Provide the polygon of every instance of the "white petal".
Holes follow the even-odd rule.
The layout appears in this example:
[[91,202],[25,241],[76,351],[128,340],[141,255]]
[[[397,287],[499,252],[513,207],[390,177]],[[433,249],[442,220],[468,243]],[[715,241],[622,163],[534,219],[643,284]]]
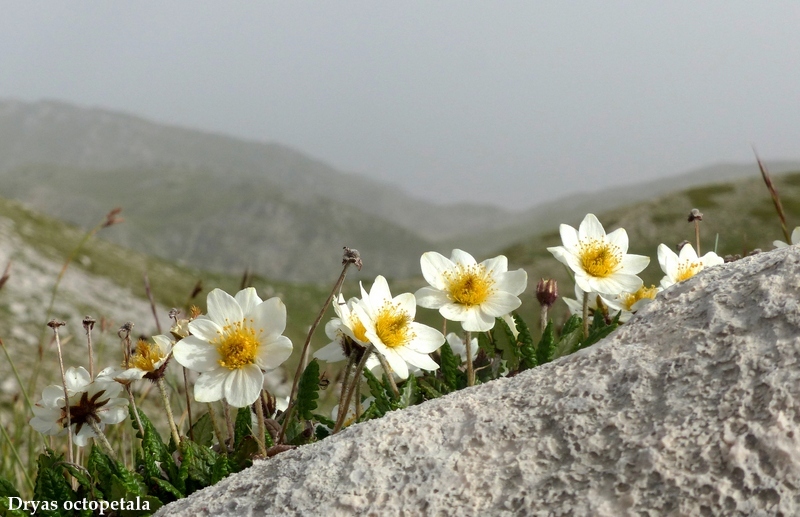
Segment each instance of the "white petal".
[[494,318],[500,317],[520,307],[521,305],[521,300],[512,294],[502,291],[497,291],[490,296],[485,302],[480,305],[480,310]]
[[453,262],[437,252],[426,252],[421,257],[420,262],[422,273],[425,280],[433,287],[441,290],[446,288],[446,282],[443,274],[448,271],[456,268]]
[[[577,253],[580,243],[578,231],[574,228],[566,224],[561,224],[559,227],[559,231],[563,245],[555,248],[559,248],[568,253],[573,254]],[[552,250],[554,248],[548,248],[548,250],[555,254]]]
[[724,259],[713,252],[707,252],[702,258],[702,262],[705,267],[710,267],[715,265],[724,264]]
[[628,253],[629,242],[627,232],[622,228],[618,228],[606,236],[608,242],[613,245],[619,248],[622,254]]
[[578,231],[579,239],[582,241],[588,239],[602,239],[607,235],[602,225],[594,214],[588,213],[581,223]]
[[508,271],[508,262],[507,258],[503,254],[493,258],[487,259],[481,263],[489,274],[490,276],[495,277],[500,274]]
[[439,365],[427,354],[421,353],[405,348],[396,350],[399,356],[409,365],[430,371],[438,369]]
[[519,295],[526,290],[528,277],[527,272],[520,268],[519,270],[506,272],[499,274],[495,286],[499,290],[507,292],[513,295]]
[[677,255],[666,245],[662,243],[658,245],[657,253],[659,264],[662,270],[666,274],[668,274],[668,262],[671,255],[677,262]]
[[690,244],[685,244],[680,250],[678,255],[680,262],[688,261],[689,262],[695,262],[698,258],[697,254],[692,245]]
[[92,381],[88,371],[82,367],[70,367],[65,373],[65,382],[68,390],[77,392],[80,391],[85,391],[85,389]]
[[277,336],[274,340],[259,346],[256,358],[256,363],[261,369],[270,370],[277,368],[291,356],[292,350],[292,344],[290,339],[285,336]]
[[392,299],[392,304],[396,306],[396,309],[407,314],[412,321],[415,316],[417,302],[414,294],[408,293],[402,293]]
[[282,334],[286,327],[286,308],[282,301],[278,298],[274,297],[263,302],[259,305],[251,312],[250,317],[253,320],[246,323],[256,329],[256,334],[260,339],[269,340]]
[[463,321],[467,318],[466,314],[468,310],[465,306],[459,304],[453,303],[449,303],[439,308],[440,314],[446,319],[452,321]]
[[602,294],[614,296],[624,292],[636,292],[643,284],[642,280],[636,275],[617,274],[606,278],[596,278],[588,281],[593,287],[589,290]]
[[346,359],[346,357],[339,341],[334,341],[314,352],[313,357],[330,363],[333,362],[338,362]]
[[[398,354],[394,350],[383,347],[383,351],[385,351],[384,357],[393,371],[399,378],[404,379],[408,378],[408,366],[405,360]],[[379,353],[381,352],[380,348],[376,345]]]
[[157,346],[160,352],[160,355],[163,357],[167,356],[171,351],[173,345],[173,341],[170,337],[163,335],[156,335],[152,337],[154,342]]
[[637,274],[644,270],[649,264],[651,258],[641,255],[627,254],[623,256],[622,263],[622,269],[629,274]]
[[445,341],[443,334],[439,331],[429,326],[416,322],[412,322],[410,326],[415,338],[409,343],[408,347],[418,352],[426,354],[431,353],[435,351],[442,346]]
[[222,327],[215,322],[209,319],[199,319],[199,318],[189,322],[188,327],[191,334],[202,340],[209,342],[216,340],[221,336],[223,331]]
[[562,246],[557,246],[555,247],[548,247],[547,249],[554,257],[557,260],[563,264],[568,265],[568,258],[566,257],[573,256]]
[[477,307],[472,307],[465,312],[466,319],[461,323],[462,329],[469,331],[487,331],[492,329],[495,323],[495,318],[486,314]]
[[381,306],[386,302],[392,300],[392,296],[386,279],[382,275],[378,275],[373,283],[372,287],[369,294],[371,304],[374,309]]
[[221,357],[216,347],[194,336],[188,336],[177,343],[173,348],[173,356],[178,363],[191,370],[199,372],[208,372],[216,369],[220,367],[219,361]]
[[241,308],[243,315],[246,316],[258,305],[263,301],[258,295],[255,288],[251,287],[247,287],[236,294],[235,299]]
[[202,373],[195,382],[194,389],[194,397],[197,402],[213,402],[223,399],[223,388],[225,379],[230,372],[230,370],[221,367],[216,370]]
[[450,300],[445,292],[431,287],[424,287],[415,292],[416,303],[422,307],[432,309],[437,309],[445,304],[450,303]]
[[453,249],[451,255],[451,261],[456,264],[465,265],[476,265],[477,262],[472,255],[462,250],[458,249]]
[[207,305],[208,315],[211,320],[224,327],[226,325],[241,321],[243,317],[242,309],[236,300],[229,294],[217,288],[211,291],[207,297]]
[[263,375],[258,366],[250,364],[233,371],[225,378],[223,389],[226,401],[233,407],[245,407],[255,402],[259,398],[263,383]]

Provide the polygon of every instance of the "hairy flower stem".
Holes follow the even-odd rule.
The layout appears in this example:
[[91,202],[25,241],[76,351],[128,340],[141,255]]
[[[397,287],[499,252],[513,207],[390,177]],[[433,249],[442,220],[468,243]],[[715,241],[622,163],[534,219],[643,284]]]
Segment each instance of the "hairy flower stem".
[[222,402],[223,412],[226,423],[228,439],[227,442],[227,446],[232,450],[234,446],[235,436],[234,423],[231,417],[230,408],[229,404],[224,400]]
[[465,331],[466,339],[465,344],[466,350],[467,372],[467,386],[475,386],[475,372],[473,364],[472,357],[471,331]]
[[347,391],[345,396],[340,399],[339,408],[339,412],[337,416],[337,420],[332,434],[338,433],[341,429],[346,418],[346,415],[349,409],[353,394],[356,390],[356,385],[361,382],[361,373],[365,367],[368,358],[374,349],[374,345],[370,345],[363,354],[356,368],[353,380],[350,387]]
[[165,384],[163,377],[159,377],[156,382],[159,389],[168,419],[173,439],[176,447],[180,446],[180,438],[177,427],[175,423],[174,418]]
[[263,404],[260,396],[254,405],[258,424],[258,429],[255,437],[259,450],[259,455],[263,458],[267,458],[267,451],[265,443],[265,431],[266,433],[265,418]]
[[228,449],[223,431],[219,424],[214,408],[212,403],[207,403],[207,407],[208,413],[212,422],[213,429],[218,441],[220,451],[222,454],[227,456],[228,452]]
[[300,379],[306,362],[311,339],[333,298],[340,289],[345,279],[348,267],[355,262],[345,259],[341,273],[332,290],[315,320],[311,326],[307,335],[301,354],[297,369],[294,378],[288,406],[285,412],[280,434],[278,438],[278,443],[282,443],[292,415],[296,401],[296,397]]
[[86,333],[89,359],[89,370],[90,378],[94,381],[94,365],[93,350],[91,332],[94,326],[95,320],[89,316],[86,316],[83,321],[83,325]]
[[350,376],[352,372],[353,368],[356,364],[356,353],[351,353],[348,357],[347,364],[345,368],[344,372],[339,400],[341,401],[345,399],[347,391],[350,381]]
[[185,394],[187,414],[188,421],[189,437],[194,442],[193,423],[191,404],[189,393],[188,371],[186,367],[183,367],[183,375]]
[[382,368],[386,374],[388,380],[393,393],[396,398],[399,398],[399,391],[395,382],[394,377],[393,371],[383,355],[378,352],[377,355]]
[[544,335],[548,321],[548,317],[549,307],[545,305],[542,305],[540,315],[540,324],[542,335]]
[[583,318],[583,329],[584,339],[587,339],[589,334],[589,323],[588,319],[589,315],[589,293],[584,291],[583,300],[583,310],[582,314]]
[[787,227],[785,213],[780,198],[769,173],[754,149],[754,153],[763,179],[767,188],[770,193],[774,205],[779,218],[783,234],[785,238],[785,242],[791,244],[791,237]]
[[95,434],[94,440],[99,443],[100,447],[103,449],[107,456],[116,461],[117,457],[115,453],[103,432],[100,428],[97,422],[94,418],[87,418],[88,422]]
[[67,424],[68,450],[68,461],[74,464],[73,447],[73,443],[71,427],[71,417],[69,397],[65,374],[62,350],[58,331],[58,327],[64,325],[64,322],[60,322],[55,320],[52,320],[47,324],[53,329],[56,343],[61,376],[64,392],[65,402],[64,400]]
[[144,436],[144,430],[136,404],[135,399],[130,388],[130,384],[125,384],[124,388],[128,396],[128,398],[131,404],[138,428],[143,438]]
[[696,239],[696,247],[697,255],[699,256],[701,255],[700,246],[700,222],[699,218],[694,220]]

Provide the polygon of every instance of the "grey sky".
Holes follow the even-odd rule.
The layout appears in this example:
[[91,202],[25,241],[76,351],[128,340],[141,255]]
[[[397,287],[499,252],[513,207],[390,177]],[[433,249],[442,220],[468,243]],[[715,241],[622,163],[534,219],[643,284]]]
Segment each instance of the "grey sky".
[[442,202],[469,200],[523,208],[552,196],[665,176],[721,161],[752,162],[751,144],[767,159],[800,158],[800,3],[793,1],[631,1],[565,2],[546,2],[204,2],[192,1],[0,2],[0,97],[34,100],[52,98],[129,112],[159,121],[289,145],[342,169],[391,182],[421,197]]

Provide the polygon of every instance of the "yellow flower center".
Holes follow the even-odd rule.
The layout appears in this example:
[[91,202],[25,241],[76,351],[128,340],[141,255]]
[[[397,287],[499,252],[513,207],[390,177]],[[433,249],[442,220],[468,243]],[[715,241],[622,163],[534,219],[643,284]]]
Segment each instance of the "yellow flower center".
[[129,366],[147,372],[153,372],[156,368],[156,364],[164,358],[159,347],[153,346],[145,340],[139,340],[137,343],[135,352],[131,355]]
[[384,345],[389,348],[395,348],[404,346],[415,336],[410,327],[411,317],[404,311],[400,310],[397,306],[387,302],[380,310],[375,320],[375,324],[376,334]]
[[634,304],[643,299],[654,299],[658,291],[652,284],[650,288],[642,286],[642,287],[634,293],[624,293],[620,296],[623,306],[627,311],[631,311]]
[[688,279],[692,277],[704,268],[702,262],[692,262],[686,261],[681,263],[678,267],[678,271],[676,277],[676,282],[680,282]]
[[243,325],[243,322],[237,322],[232,325],[226,325],[223,329],[223,333],[216,343],[217,349],[221,357],[219,361],[220,365],[231,370],[239,369],[255,362],[257,351],[260,344],[257,338],[257,333],[255,329],[251,327]]
[[351,329],[355,338],[364,343],[369,341],[366,335],[366,331],[365,327],[361,321],[355,315],[351,315]]
[[459,304],[469,307],[479,305],[485,302],[493,292],[494,280],[486,274],[484,265],[468,265],[470,266],[459,265],[457,270],[445,273],[444,276],[447,283],[447,289],[449,298]]
[[611,275],[618,270],[622,257],[619,247],[607,242],[595,239],[580,242],[579,258],[583,269],[588,275],[598,278],[605,278]]

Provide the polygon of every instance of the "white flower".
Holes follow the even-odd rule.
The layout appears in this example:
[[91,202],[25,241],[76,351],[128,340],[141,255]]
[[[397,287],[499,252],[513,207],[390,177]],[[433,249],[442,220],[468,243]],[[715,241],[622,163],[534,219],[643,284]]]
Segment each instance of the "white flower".
[[624,323],[628,321],[632,316],[636,312],[652,301],[656,295],[663,288],[652,286],[648,288],[643,286],[634,293],[624,292],[611,299],[601,297],[603,302],[610,308],[620,312],[619,321]]
[[286,324],[286,308],[279,298],[272,298],[263,302],[252,287],[238,292],[234,298],[218,288],[211,291],[207,298],[208,315],[189,322],[189,329],[192,334],[178,342],[173,349],[173,355],[180,364],[194,371],[201,372],[194,386],[195,399],[199,402],[212,402],[223,399],[236,408],[250,405],[259,397],[264,379],[263,372],[277,368],[292,354],[292,342],[283,334]]
[[603,227],[594,214],[587,214],[577,230],[566,224],[559,225],[563,246],[551,247],[547,248],[557,260],[568,266],[575,274],[575,281],[583,291],[614,295],[624,292],[634,292],[642,286],[643,282],[637,275],[649,264],[649,257],[627,253],[629,243],[626,231],[620,228],[607,235]]
[[521,269],[509,272],[507,258],[502,255],[484,261],[479,264],[470,254],[458,249],[453,249],[450,260],[436,252],[425,252],[421,258],[421,267],[424,278],[432,286],[419,289],[416,293],[417,303],[424,308],[438,309],[441,315],[448,320],[461,322],[462,329],[469,331],[487,331],[493,328],[497,317],[503,316],[518,308],[522,304],[518,297],[527,287],[527,273]]
[[164,374],[162,368],[170,357],[173,345],[172,339],[165,335],[157,335],[152,337],[155,346],[153,346],[145,340],[139,340],[133,353],[130,359],[129,368],[121,372],[114,375],[115,379],[123,383],[144,378],[154,379]]
[[661,268],[665,275],[660,282],[661,287],[665,289],[676,283],[689,279],[705,268],[724,263],[724,259],[720,257],[714,252],[708,252],[702,257],[698,258],[697,254],[691,244],[687,244],[682,247],[678,255],[669,247],[663,243],[658,246],[658,258]]
[[[792,245],[800,244],[800,226],[797,226],[792,232],[790,240]],[[777,248],[782,248],[787,247],[790,245],[782,241],[777,240],[772,243]]]
[[[64,373],[69,397],[71,430],[74,443],[80,446],[85,446],[90,438],[96,436],[90,424],[90,420],[97,422],[99,429],[103,430],[106,424],[115,424],[124,420],[127,414],[125,407],[128,403],[126,399],[116,397],[124,388],[111,377],[112,372],[110,368],[100,372],[94,382],[83,367],[71,367]],[[29,423],[34,429],[43,434],[60,436],[66,434],[67,417],[63,385],[50,385],[43,390],[41,399],[33,408],[34,416]]]
[[368,345],[369,341],[365,334],[365,327],[354,312],[353,307],[359,302],[358,298],[352,298],[345,303],[343,297],[340,293],[333,307],[338,317],[330,319],[325,328],[326,335],[333,341],[314,353],[313,357],[329,362],[338,362],[346,359],[345,349],[349,345],[346,341],[348,338],[364,348]]
[[[460,336],[452,331],[446,337],[447,342],[454,354],[460,357],[463,362],[466,362],[467,357],[465,340]],[[471,358],[474,360],[477,355],[479,346],[478,345],[478,338],[472,338],[470,342],[471,346]],[[515,324],[512,320],[509,326],[513,329],[515,329]]]
[[428,326],[415,322],[416,300],[413,294],[405,293],[392,298],[387,282],[383,276],[377,276],[368,294],[361,284],[362,299],[354,307],[356,315],[365,327],[365,335],[374,346],[378,353],[382,354],[394,372],[402,379],[408,378],[408,364],[427,370],[435,370],[439,365],[428,355],[439,348],[444,343],[444,337],[441,332]]

